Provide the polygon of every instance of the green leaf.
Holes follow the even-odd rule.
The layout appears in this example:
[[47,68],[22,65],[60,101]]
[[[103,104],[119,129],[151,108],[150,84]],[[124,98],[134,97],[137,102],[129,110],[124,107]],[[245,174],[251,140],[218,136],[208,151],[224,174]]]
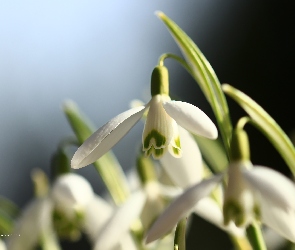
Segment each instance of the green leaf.
[[293,145],[289,138],[281,128],[276,122],[264,109],[248,96],[242,92],[227,84],[224,84],[222,87],[223,91],[234,100],[248,113],[251,118],[250,123],[260,130],[269,140],[277,150],[285,161],[289,167],[295,177],[295,150]]
[[203,157],[211,170],[216,173],[219,173],[223,171],[227,168],[228,164],[228,160],[225,153],[224,148],[220,140],[212,140],[199,136],[194,135],[195,140],[196,140],[201,152]]
[[[110,151],[93,163],[96,169],[100,175],[116,204],[120,204],[125,201],[129,194],[129,189],[126,178],[122,169],[114,154]],[[63,108],[66,116],[78,140],[81,144],[95,131],[94,127],[88,118],[80,111],[78,107],[74,102],[69,100],[65,102]]]
[[231,119],[230,121],[228,106],[224,95],[222,91],[220,83],[212,67],[208,61],[202,53],[197,46],[183,30],[174,22],[170,19],[162,12],[157,12],[157,16],[162,20],[168,29],[181,50],[184,56],[190,70],[190,72],[199,85],[211,106],[215,115],[222,137],[227,153],[229,153],[229,148],[232,130]]
[[4,211],[0,208],[0,234],[9,234],[11,233],[13,229],[14,223],[13,219]]
[[14,219],[19,215],[20,211],[19,209],[13,202],[6,198],[2,196],[0,196],[0,210],[1,210],[7,214],[10,217]]

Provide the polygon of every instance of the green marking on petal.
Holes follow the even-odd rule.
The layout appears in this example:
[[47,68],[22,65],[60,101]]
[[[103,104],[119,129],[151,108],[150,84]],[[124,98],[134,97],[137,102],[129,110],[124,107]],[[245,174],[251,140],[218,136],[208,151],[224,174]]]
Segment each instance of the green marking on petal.
[[167,148],[162,148],[156,149],[152,146],[151,145],[150,149],[146,150],[145,153],[145,157],[149,157],[152,153],[152,155],[154,159],[158,159],[161,158],[166,151],[165,149]]
[[260,221],[261,219],[261,212],[260,207],[256,204],[253,208],[253,213],[255,217],[256,220]]
[[[160,148],[164,146],[166,142],[166,137],[159,133],[157,130],[153,129],[146,137],[144,140],[144,150],[147,150],[151,148],[149,147],[153,146],[157,148]],[[153,145],[153,141],[151,146],[151,141],[151,140],[154,139],[155,143],[155,145]]]
[[153,155],[155,159],[159,159],[164,153],[164,148],[159,148],[161,149],[154,149],[153,151]]
[[173,153],[178,156],[182,155],[181,154],[181,150],[178,148],[172,147]]
[[223,207],[224,223],[226,225],[228,225],[230,221],[233,221],[238,227],[241,226],[246,223],[246,217],[245,212],[242,206],[237,202],[233,200],[227,200],[224,205]]
[[173,141],[175,141],[175,145],[180,149],[181,149],[180,140],[180,138],[178,137]]

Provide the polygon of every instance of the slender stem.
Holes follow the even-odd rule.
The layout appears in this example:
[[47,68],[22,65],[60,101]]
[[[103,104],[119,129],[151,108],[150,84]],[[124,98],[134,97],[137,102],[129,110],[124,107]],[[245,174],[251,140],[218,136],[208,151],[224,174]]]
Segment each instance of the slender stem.
[[164,60],[168,58],[171,58],[175,60],[181,64],[190,74],[191,72],[191,71],[188,65],[185,60],[178,56],[170,53],[164,53],[166,54],[162,54],[159,58],[158,63],[160,66],[164,66]]
[[186,232],[186,228],[187,218],[185,218],[180,221],[179,222],[176,229],[174,240],[174,249],[181,250],[185,250],[186,248],[185,242],[186,242],[185,236]]
[[253,250],[267,250],[262,234],[260,226],[256,223],[255,222],[248,226],[246,232],[247,232],[247,236],[253,248]]
[[231,240],[236,250],[252,250],[252,247],[247,237],[239,237],[232,235],[230,235]]
[[246,124],[250,122],[251,122],[252,119],[249,117],[245,116],[245,117],[240,118],[238,122],[237,123],[236,128],[239,129],[243,129]]

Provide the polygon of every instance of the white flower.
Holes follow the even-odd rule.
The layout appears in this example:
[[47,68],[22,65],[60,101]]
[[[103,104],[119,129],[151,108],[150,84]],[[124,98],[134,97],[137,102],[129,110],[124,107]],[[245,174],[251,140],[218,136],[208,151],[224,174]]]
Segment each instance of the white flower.
[[[97,233],[93,249],[97,250],[104,249],[108,250],[115,249],[120,249],[118,245],[119,244],[121,245],[121,249],[137,249],[132,247],[131,248],[133,241],[129,239],[128,231],[131,224],[135,219],[139,218],[139,216],[145,203],[146,195],[140,190],[135,192],[134,192],[124,204],[113,212],[111,216]],[[88,217],[97,221],[97,217],[101,215],[97,214],[92,214],[92,217]],[[90,223],[88,225],[88,231],[92,231]]]
[[0,250],[6,250],[7,249],[5,244],[0,238]]
[[[52,223],[51,215],[53,207],[52,201],[49,197],[45,197],[36,199],[29,204],[24,210],[17,222],[11,236],[8,238],[7,245],[7,249],[12,250],[17,250],[21,249],[26,250],[30,250],[36,247],[42,238],[45,237],[50,238],[55,236]],[[56,249],[55,247],[51,249]]]
[[151,90],[152,94],[152,99],[146,105],[133,108],[120,114],[108,122],[88,138],[76,152],[73,157],[71,164],[72,168],[77,169],[88,165],[94,162],[112,148],[139,120],[143,116],[144,112],[148,110],[148,114],[143,133],[142,142],[144,151],[147,156],[152,154],[154,158],[159,159],[167,150],[175,157],[181,157],[181,140],[179,136],[178,128],[177,124],[191,132],[211,139],[216,139],[218,134],[216,127],[207,115],[198,108],[191,104],[179,101],[171,101],[168,92],[168,71],[164,66],[159,66],[154,69],[152,76]]
[[83,176],[73,173],[68,173],[58,177],[54,183],[51,192],[52,199],[54,203],[55,209],[62,211],[70,220],[74,216],[76,212],[80,212],[84,213],[85,208],[87,207],[89,203],[93,200],[94,196],[93,190],[90,184]]
[[[251,223],[253,219],[258,219],[278,233],[289,240],[295,243],[295,186],[291,181],[281,174],[275,171],[265,167],[257,166],[252,167],[251,161],[241,161],[237,162],[232,162],[229,167],[228,174],[228,185],[225,190],[224,211],[224,222],[227,223],[233,221],[237,226],[244,227]],[[209,194],[217,184],[221,182],[221,177],[217,176],[203,181],[190,188],[177,198],[157,220],[153,225],[147,234],[146,243],[151,242],[161,237],[175,226],[177,222],[189,214],[201,199]]]

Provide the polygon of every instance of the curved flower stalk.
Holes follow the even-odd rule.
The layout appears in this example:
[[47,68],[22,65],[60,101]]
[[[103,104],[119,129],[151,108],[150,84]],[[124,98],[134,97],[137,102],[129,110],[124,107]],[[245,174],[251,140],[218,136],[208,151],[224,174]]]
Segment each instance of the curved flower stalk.
[[[232,146],[234,149],[231,156],[231,161],[227,175],[228,177],[228,184],[225,189],[225,193],[223,209],[224,221],[225,225],[232,221],[239,227],[244,228],[254,221],[259,220],[290,241],[295,242],[295,186],[290,180],[281,174],[268,168],[259,166],[253,166],[249,159],[249,148],[246,133],[243,131],[237,131],[233,135]],[[174,201],[153,225],[147,234],[146,243],[150,242],[162,236],[176,225],[177,222],[189,214],[203,197],[207,196],[213,189],[217,185],[221,182],[222,176],[215,177],[205,180],[188,189]]]
[[139,120],[143,116],[144,112],[148,110],[147,118],[144,129],[142,138],[143,150],[146,156],[152,155],[156,159],[161,158],[167,151],[176,158],[181,157],[181,140],[179,136],[178,128],[177,124],[191,132],[211,139],[216,139],[218,135],[216,127],[207,115],[199,109],[191,104],[179,101],[171,101],[169,94],[168,69],[163,66],[157,66],[152,73],[151,86],[151,91],[152,99],[146,105],[134,108],[124,112],[112,119],[89,137],[75,153],[71,162],[71,167],[77,169],[89,165],[98,159],[114,146]]

